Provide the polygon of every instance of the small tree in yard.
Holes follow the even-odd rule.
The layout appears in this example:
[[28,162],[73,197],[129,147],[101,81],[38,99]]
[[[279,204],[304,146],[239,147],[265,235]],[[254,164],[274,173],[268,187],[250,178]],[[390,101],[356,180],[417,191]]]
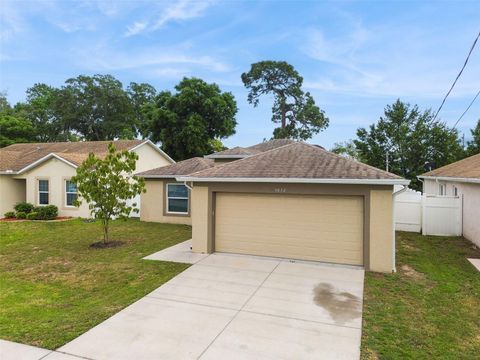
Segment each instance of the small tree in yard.
[[143,179],[131,175],[135,170],[138,157],[136,153],[127,151],[117,152],[115,147],[111,142],[108,147],[108,153],[103,160],[90,153],[87,159],[77,169],[77,174],[71,179],[77,186],[78,199],[74,202],[76,206],[80,206],[83,200],[87,202],[91,213],[95,218],[101,221],[103,229],[103,245],[107,246],[109,242],[109,223],[114,218],[126,219],[132,211],[139,213],[135,203],[130,206],[127,205],[127,200],[131,199],[142,192],[145,192],[145,184]]

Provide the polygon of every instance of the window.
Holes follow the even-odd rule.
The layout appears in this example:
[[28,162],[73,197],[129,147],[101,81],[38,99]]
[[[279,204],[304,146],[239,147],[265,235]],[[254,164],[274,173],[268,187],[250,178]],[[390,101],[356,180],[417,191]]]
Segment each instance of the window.
[[188,190],[186,186],[181,184],[167,184],[167,213],[188,214],[188,207],[189,195]]
[[77,198],[77,189],[76,184],[69,180],[65,180],[65,203],[67,207],[74,206],[74,202]]
[[455,186],[453,186],[453,194],[454,196],[458,196],[458,188]]
[[38,204],[41,205],[48,205],[49,203],[49,181],[47,180],[38,180]]
[[439,184],[439,195],[444,196],[446,195],[446,185],[444,184]]

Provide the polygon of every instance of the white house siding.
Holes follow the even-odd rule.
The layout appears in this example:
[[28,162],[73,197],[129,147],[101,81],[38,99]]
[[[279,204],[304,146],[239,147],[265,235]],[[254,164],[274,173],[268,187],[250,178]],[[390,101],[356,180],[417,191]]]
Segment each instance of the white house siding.
[[463,236],[475,244],[480,247],[480,223],[478,220],[478,216],[480,213],[480,184],[467,183],[444,181],[439,181],[438,184],[435,180],[425,179],[423,188],[424,193],[438,195],[440,190],[439,184],[446,184],[446,195],[454,195],[455,186],[458,190],[458,195],[463,198],[463,204],[462,215],[463,213],[462,228]]

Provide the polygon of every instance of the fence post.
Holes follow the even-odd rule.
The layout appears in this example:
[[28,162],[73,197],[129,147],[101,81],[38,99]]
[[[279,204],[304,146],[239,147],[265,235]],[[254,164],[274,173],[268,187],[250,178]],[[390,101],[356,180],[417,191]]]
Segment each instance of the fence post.
[[426,214],[425,216],[426,208],[426,193],[422,194],[421,203],[421,229],[422,235],[426,235]]

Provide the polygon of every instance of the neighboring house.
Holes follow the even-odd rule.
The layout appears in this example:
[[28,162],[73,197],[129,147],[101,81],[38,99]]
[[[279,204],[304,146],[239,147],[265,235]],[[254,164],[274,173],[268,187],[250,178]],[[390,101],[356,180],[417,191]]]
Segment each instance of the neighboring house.
[[[60,216],[90,217],[88,204],[84,204],[77,208],[72,205],[77,195],[75,186],[70,180],[76,173],[76,168],[87,158],[89,153],[93,153],[101,158],[107,154],[109,141],[93,141],[89,142],[30,143],[16,144],[0,149],[0,217],[7,211],[12,211],[15,204],[19,202],[26,201],[38,206],[52,204],[58,207]],[[137,170],[142,171],[171,164],[175,162],[165,153],[149,141],[141,140],[120,140],[113,142],[118,150],[127,150],[138,153]]]
[[[329,152],[318,146],[287,140],[273,140],[247,148],[234,148],[207,156],[213,163],[202,163],[203,170],[193,172],[191,168],[183,171],[190,174],[174,173],[175,165],[180,166],[188,161],[193,161],[198,164],[201,159],[193,159],[170,166],[172,170],[165,173],[155,170],[144,175],[148,184],[165,176],[176,185],[169,194],[164,183],[156,185],[147,185],[147,193],[142,198],[142,216],[156,212],[161,214],[154,221],[164,221],[168,213],[169,201],[183,200],[183,213],[191,217],[193,251],[202,253],[225,252],[327,262],[363,266],[368,270],[388,272],[395,270],[395,240],[393,224],[393,185],[408,185],[409,181],[395,175]],[[157,173],[158,179],[152,178]],[[145,201],[146,196],[152,200]]]
[[480,223],[478,219],[480,212],[480,153],[456,162],[428,172],[418,176],[423,182],[423,192],[428,195],[455,196],[460,196],[463,200],[462,219],[462,230],[463,236],[480,247]]

